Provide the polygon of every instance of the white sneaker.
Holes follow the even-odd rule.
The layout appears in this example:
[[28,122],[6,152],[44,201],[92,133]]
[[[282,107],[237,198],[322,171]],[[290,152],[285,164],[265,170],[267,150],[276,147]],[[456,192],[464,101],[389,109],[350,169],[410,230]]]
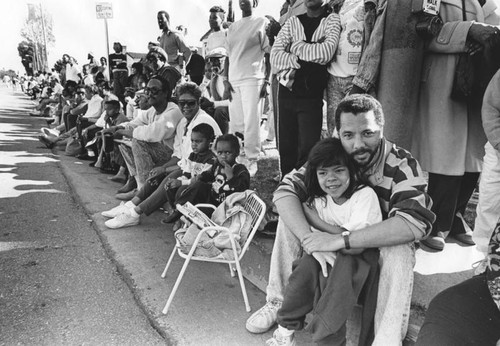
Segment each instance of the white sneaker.
[[110,218],[114,218],[123,213],[124,213],[128,212],[129,208],[129,207],[124,204],[126,204],[125,202],[121,202],[120,205],[117,206],[107,211],[103,211],[101,214],[102,216]]
[[256,174],[258,170],[258,167],[257,160],[248,160],[247,168],[250,174],[250,177],[254,177]]
[[134,217],[136,216],[132,216],[128,211],[124,213],[122,213],[114,218],[109,220],[105,222],[105,224],[108,228],[115,229],[131,226],[136,225],[138,225],[140,221],[140,216]]
[[278,329],[274,331],[273,336],[272,338],[267,340],[266,343],[267,346],[294,346],[296,345],[296,341],[293,332],[291,335],[287,336],[281,334],[280,332],[280,328],[278,328]]
[[246,323],[246,328],[249,332],[258,334],[266,332],[276,323],[277,319],[277,313],[281,306],[281,301],[273,301],[267,302],[264,306],[254,313],[249,317]]

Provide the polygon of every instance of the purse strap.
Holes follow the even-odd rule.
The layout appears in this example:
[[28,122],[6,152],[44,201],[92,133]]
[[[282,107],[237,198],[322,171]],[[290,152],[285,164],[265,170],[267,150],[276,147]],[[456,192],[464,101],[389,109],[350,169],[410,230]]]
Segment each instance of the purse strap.
[[463,21],[466,21],[466,13],[465,4],[465,0],[462,0],[462,13]]

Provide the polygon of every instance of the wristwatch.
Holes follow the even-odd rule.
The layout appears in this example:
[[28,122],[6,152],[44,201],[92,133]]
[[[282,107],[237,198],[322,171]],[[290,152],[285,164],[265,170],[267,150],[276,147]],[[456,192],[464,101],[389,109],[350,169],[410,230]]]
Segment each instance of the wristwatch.
[[342,232],[341,235],[344,240],[345,245],[345,249],[349,250],[351,248],[350,246],[349,237],[351,232],[347,230],[346,230]]

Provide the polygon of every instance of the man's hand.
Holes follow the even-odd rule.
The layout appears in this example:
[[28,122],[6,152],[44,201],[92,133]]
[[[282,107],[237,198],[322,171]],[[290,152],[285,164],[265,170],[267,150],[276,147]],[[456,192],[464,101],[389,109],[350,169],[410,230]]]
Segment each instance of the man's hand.
[[324,278],[328,277],[328,263],[332,268],[333,266],[336,258],[336,254],[333,252],[314,252],[313,251],[312,256],[317,260],[321,267]]
[[331,234],[323,232],[312,232],[307,234],[302,238],[301,243],[303,248],[306,253],[311,254],[318,251],[324,252],[325,251],[337,251],[343,248],[344,243],[342,237],[336,234]]
[[222,99],[224,100],[229,99],[227,100],[232,101],[232,94],[235,92],[234,89],[231,84],[228,80],[224,80],[223,83],[225,88]]
[[164,167],[160,166],[161,167],[154,167],[149,173],[149,177],[154,177],[159,175],[165,173],[165,171]]
[[494,26],[481,23],[473,22],[469,29],[467,38],[478,43],[484,48],[489,48],[494,47],[500,45],[500,29]]

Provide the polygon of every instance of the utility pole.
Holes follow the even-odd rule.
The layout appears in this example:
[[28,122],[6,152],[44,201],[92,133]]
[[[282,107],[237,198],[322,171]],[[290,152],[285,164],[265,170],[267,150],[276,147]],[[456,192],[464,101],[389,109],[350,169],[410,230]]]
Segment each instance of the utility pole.
[[44,48],[42,54],[43,52],[43,65],[42,67],[44,71],[48,71],[48,62],[47,45],[46,32],[44,15],[42,5],[43,4],[39,3],[41,19],[42,28],[43,38],[44,45],[43,46]]

